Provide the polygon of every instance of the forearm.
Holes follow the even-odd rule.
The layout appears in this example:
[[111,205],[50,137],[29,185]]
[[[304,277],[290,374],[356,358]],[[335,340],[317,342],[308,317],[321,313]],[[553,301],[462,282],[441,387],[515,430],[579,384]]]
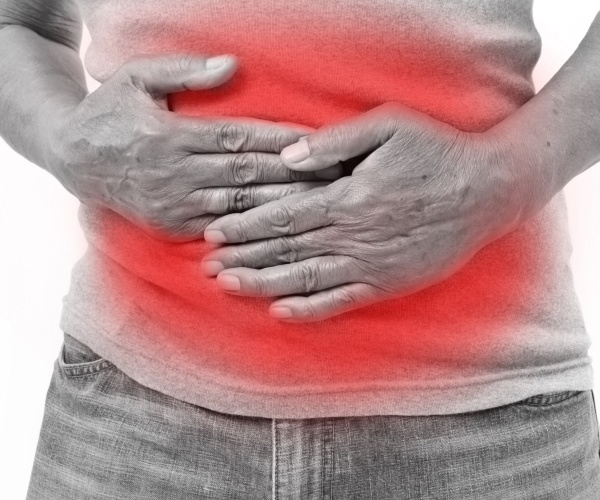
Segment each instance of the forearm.
[[595,19],[585,37],[576,51],[545,87],[533,98],[513,114],[488,132],[501,138],[505,155],[511,157],[521,184],[521,202],[525,205],[522,211],[525,218],[535,212],[572,179],[600,160],[600,13]]
[[47,160],[48,150],[47,143],[48,129],[61,113],[77,105],[87,94],[84,71],[75,45],[56,42],[39,35],[29,28],[16,24],[3,25],[0,34],[0,134],[13,149],[43,168],[51,170]]

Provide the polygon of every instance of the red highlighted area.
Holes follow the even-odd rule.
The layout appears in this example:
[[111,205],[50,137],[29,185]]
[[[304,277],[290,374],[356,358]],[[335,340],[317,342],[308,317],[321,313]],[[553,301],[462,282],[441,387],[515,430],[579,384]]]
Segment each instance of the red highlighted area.
[[[155,240],[120,217],[106,211],[97,225],[83,224],[92,247],[110,258],[96,270],[107,278],[108,293],[134,303],[139,313],[130,319],[156,342],[170,342],[182,356],[232,381],[283,392],[302,391],[304,387],[352,387],[353,383],[388,380],[424,383],[481,373],[481,366],[513,359],[514,325],[520,324],[551,305],[544,302],[560,283],[560,273],[547,271],[563,266],[546,214],[483,249],[462,270],[447,280],[418,293],[393,299],[317,323],[287,324],[268,317],[269,299],[236,297],[219,290],[214,280],[201,275],[200,260],[212,247],[203,241],[179,244]],[[216,6],[184,16],[152,39],[134,38],[127,52],[163,54],[185,52],[211,56],[230,52],[238,57],[241,66],[230,82],[220,89],[171,95],[169,104],[174,112],[193,116],[236,116],[297,123],[317,127],[357,115],[388,101],[397,101],[467,131],[485,131],[531,97],[533,90],[522,61],[494,57],[489,47],[472,33],[448,28],[454,21],[439,20],[439,28],[430,30],[415,16],[389,18],[389,11],[340,12],[326,2],[311,11],[272,0],[258,6],[240,2],[233,17],[224,18]],[[102,57],[91,52],[89,62],[92,69]],[[537,50],[536,41],[520,50]]]

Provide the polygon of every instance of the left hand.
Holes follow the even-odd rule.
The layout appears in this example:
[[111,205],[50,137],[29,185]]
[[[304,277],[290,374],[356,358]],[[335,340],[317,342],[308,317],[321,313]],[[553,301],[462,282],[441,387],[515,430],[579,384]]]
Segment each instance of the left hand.
[[351,174],[324,187],[288,196],[242,213],[225,215],[206,227],[205,240],[214,243],[249,243],[222,246],[205,257],[203,264],[205,275],[218,275],[217,282],[226,292],[247,296],[288,296],[271,303],[270,315],[292,323],[320,320],[379,301],[412,293],[445,279],[459,269],[483,246],[513,229],[522,222],[523,177],[519,177],[514,164],[499,138],[487,133],[466,133],[399,104],[389,102],[354,119],[322,128],[282,151],[281,156],[288,167],[298,171],[319,170],[364,153],[372,152]]

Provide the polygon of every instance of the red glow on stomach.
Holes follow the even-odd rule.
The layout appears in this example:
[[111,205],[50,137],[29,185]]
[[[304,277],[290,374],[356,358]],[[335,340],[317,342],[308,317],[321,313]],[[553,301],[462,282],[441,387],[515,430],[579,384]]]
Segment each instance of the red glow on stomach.
[[[168,332],[169,340],[182,352],[203,357],[203,362],[235,379],[267,385],[343,383],[378,379],[383,359],[397,359],[399,377],[418,378],[421,371],[446,377],[452,369],[464,375],[487,362],[509,326],[527,310],[535,309],[535,302],[552,283],[543,266],[546,259],[540,255],[549,244],[537,225],[523,228],[486,247],[452,278],[411,296],[393,299],[317,323],[284,324],[267,316],[270,300],[231,296],[218,289],[214,280],[201,276],[200,261],[211,247],[203,241],[175,245],[151,238],[117,215],[106,212],[100,225],[85,228],[90,243],[123,268],[123,273],[106,275],[109,293],[134,303],[148,319],[146,326],[153,332]],[[263,39],[235,37],[232,30],[172,42],[161,38],[151,52],[169,53],[184,47],[205,54],[235,53],[240,59],[240,70],[224,88],[171,95],[170,104],[173,112],[197,116],[240,116],[299,123],[316,127],[362,113],[387,101],[398,101],[465,130],[485,130],[517,106],[517,98],[486,79],[486,68],[475,71],[468,56],[435,47],[426,50],[428,40],[407,39],[398,47],[383,43],[379,33],[371,32],[372,44],[361,30],[361,40],[352,41],[352,35],[331,37],[331,43],[316,46],[314,40],[297,35],[278,38],[277,33],[265,34]]]

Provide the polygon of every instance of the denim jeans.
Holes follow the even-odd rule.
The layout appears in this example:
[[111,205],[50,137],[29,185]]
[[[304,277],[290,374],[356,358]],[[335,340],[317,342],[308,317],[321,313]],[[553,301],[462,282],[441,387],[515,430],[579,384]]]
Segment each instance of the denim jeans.
[[600,450],[597,419],[592,391],[572,391],[535,396],[513,404],[476,412],[438,416],[371,416],[286,420],[228,415],[185,403],[140,385],[67,334],[51,380],[42,428],[28,493],[27,500],[190,500],[194,499],[231,500],[243,499],[312,500],[418,499],[469,500],[600,500]]

